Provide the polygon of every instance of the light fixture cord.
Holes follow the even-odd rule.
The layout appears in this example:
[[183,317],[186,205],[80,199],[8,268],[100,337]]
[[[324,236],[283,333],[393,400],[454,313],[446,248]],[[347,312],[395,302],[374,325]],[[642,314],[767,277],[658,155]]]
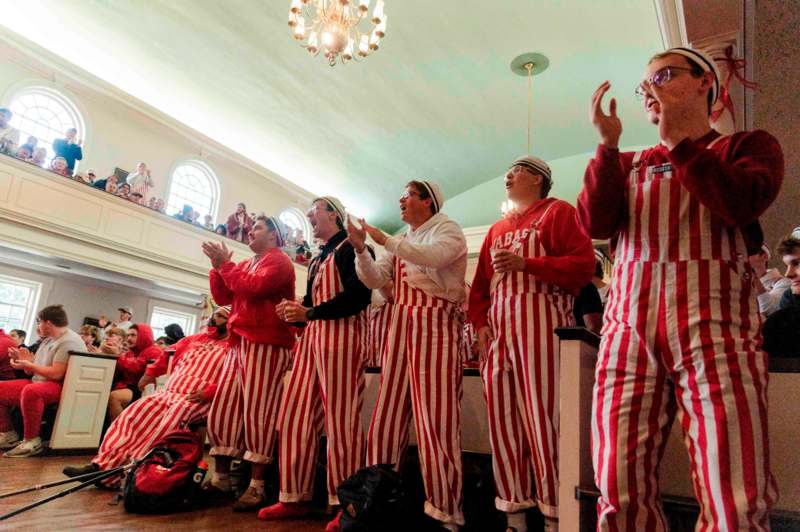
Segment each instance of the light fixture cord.
[[532,118],[532,70],[535,64],[531,63],[527,63],[525,67],[528,73],[528,117],[527,140],[527,148],[528,154],[531,154],[531,140]]

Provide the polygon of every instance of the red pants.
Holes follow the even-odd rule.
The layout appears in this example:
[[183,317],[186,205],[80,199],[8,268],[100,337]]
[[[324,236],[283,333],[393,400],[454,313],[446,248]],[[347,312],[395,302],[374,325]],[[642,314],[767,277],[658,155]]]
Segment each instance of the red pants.
[[408,443],[410,418],[413,413],[418,443],[420,464],[426,493],[425,512],[439,521],[463,525],[462,500],[462,474],[460,420],[460,403],[462,392],[461,340],[463,324],[452,305],[443,308],[415,307],[399,304],[394,306],[382,364],[380,388],[369,430],[367,464],[398,464]]
[[283,388],[283,380],[290,358],[290,350],[272,345],[256,344],[242,339],[240,345],[229,351],[222,372],[219,385],[208,415],[208,436],[211,446],[210,454],[242,458],[255,463],[271,463],[275,439],[276,421]]
[[329,505],[339,505],[336,487],[364,465],[364,438],[360,417],[364,386],[363,359],[361,355],[361,325],[357,317],[336,320],[311,322],[297,346],[291,375],[287,382],[285,395],[278,425],[280,434],[280,501],[285,503],[311,500],[319,437],[323,427],[318,420],[324,419],[324,429],[327,436],[327,482]]
[[62,386],[61,382],[47,381],[35,382],[25,379],[0,382],[0,432],[6,432],[14,430],[9,413],[11,407],[21,407],[24,423],[24,439],[30,439],[39,436],[42,416],[45,406],[58,403],[60,399]]

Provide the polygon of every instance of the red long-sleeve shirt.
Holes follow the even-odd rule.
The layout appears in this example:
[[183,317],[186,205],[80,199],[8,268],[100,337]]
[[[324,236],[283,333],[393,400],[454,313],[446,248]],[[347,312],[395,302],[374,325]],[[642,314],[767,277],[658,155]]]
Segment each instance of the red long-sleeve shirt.
[[508,248],[518,232],[529,227],[540,218],[537,236],[541,241],[547,256],[526,258],[526,272],[542,281],[559,287],[575,294],[591,279],[595,266],[595,257],[591,241],[579,225],[574,208],[566,202],[553,198],[547,198],[533,204],[519,216],[507,217],[498,221],[491,227],[484,240],[480,251],[478,264],[470,291],[468,313],[469,320],[478,330],[488,323],[487,313],[491,305],[490,284],[494,274],[490,249],[495,248]]
[[136,346],[132,349],[125,352],[117,358],[115,372],[115,380],[114,389],[121,389],[136,386],[144,373],[148,362],[157,359],[162,353],[160,349],[153,343],[153,332],[149,325],[143,323],[139,323],[132,326],[138,333]]
[[291,327],[277,316],[275,307],[282,299],[295,299],[295,271],[291,260],[284,252],[277,248],[273,248],[264,254],[253,267],[251,259],[244,260],[237,265],[229,260],[218,269],[212,269],[210,273],[210,289],[215,302],[220,305],[232,305],[227,328],[233,333],[255,343],[273,345],[288,348],[293,346],[295,337]]
[[[762,245],[758,218],[777,197],[784,174],[784,161],[781,147],[776,139],[765,131],[739,132],[721,140],[709,149],[705,148],[720,134],[713,130],[696,141],[685,139],[670,152],[663,144],[645,150],[640,159],[649,166],[668,162],[672,164],[673,174],[692,195],[728,226],[742,228],[748,248],[751,253]],[[623,152],[600,145],[585,171],[584,186],[577,200],[578,219],[591,237],[602,239],[614,237],[625,227],[629,216],[627,193],[628,179],[632,166],[634,152]]]

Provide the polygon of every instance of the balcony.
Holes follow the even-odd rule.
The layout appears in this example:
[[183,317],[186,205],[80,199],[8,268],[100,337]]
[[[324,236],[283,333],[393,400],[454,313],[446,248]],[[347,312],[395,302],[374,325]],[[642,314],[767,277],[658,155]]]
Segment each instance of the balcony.
[[[10,157],[0,156],[0,241],[4,246],[35,254],[61,258],[93,267],[140,278],[164,287],[196,294],[208,293],[208,259],[202,254],[201,245],[203,241],[223,238],[208,231],[83,184]],[[228,239],[224,240],[238,261],[252,255],[247,246]],[[305,292],[306,268],[296,264],[298,294]]]

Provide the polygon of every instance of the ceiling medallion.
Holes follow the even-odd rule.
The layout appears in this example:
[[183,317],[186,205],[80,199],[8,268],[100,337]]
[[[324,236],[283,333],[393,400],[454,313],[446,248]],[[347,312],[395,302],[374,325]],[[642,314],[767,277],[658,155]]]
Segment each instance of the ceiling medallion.
[[[384,0],[376,0],[371,17],[368,13],[371,0],[291,0],[288,23],[292,30],[294,38],[306,42],[302,45],[314,56],[322,52],[332,67],[338,62],[343,63],[365,57],[378,49],[380,40],[385,35],[387,16],[384,12]],[[372,23],[371,31],[363,32],[358,28],[363,23]]]

